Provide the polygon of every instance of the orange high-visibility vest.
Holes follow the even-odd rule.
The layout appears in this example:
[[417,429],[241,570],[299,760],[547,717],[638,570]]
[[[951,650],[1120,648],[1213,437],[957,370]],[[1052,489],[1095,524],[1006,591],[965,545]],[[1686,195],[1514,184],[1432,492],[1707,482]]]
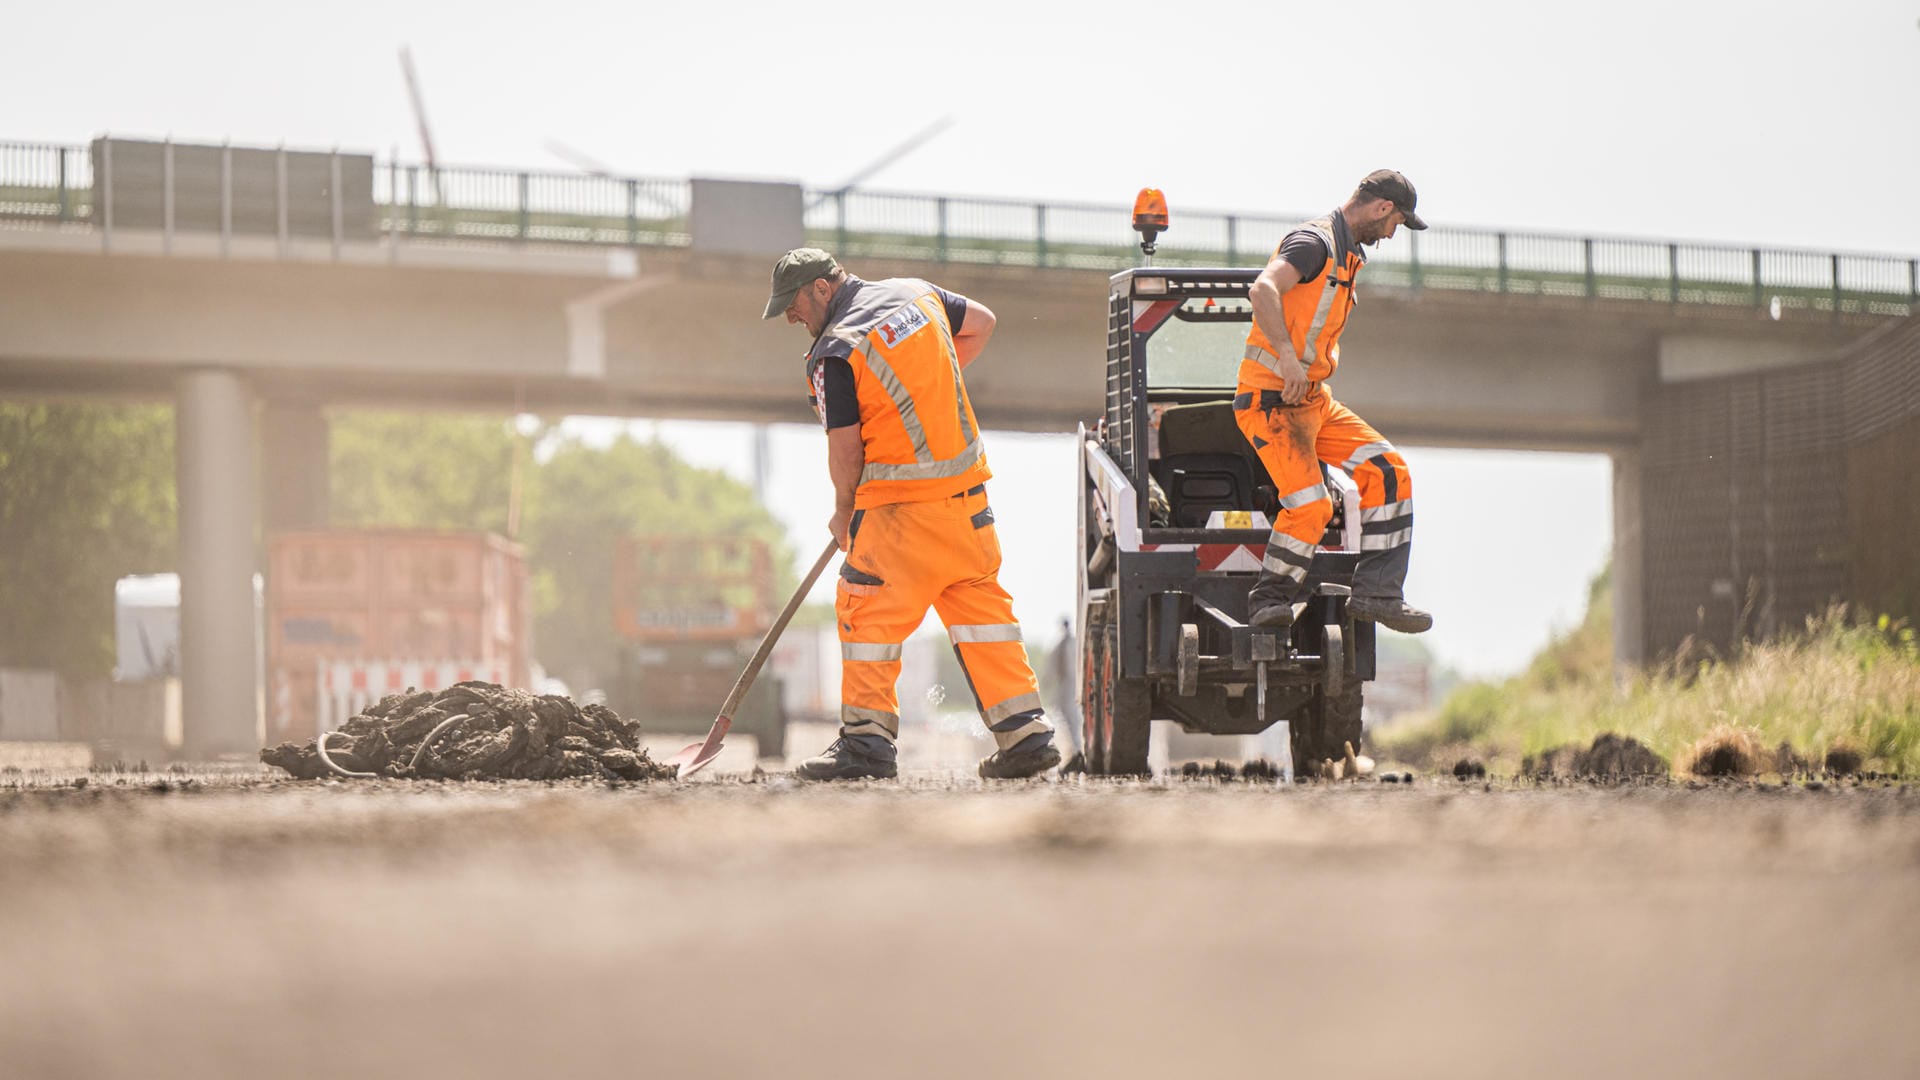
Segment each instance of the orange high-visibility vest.
[[[1339,339],[1356,300],[1354,283],[1366,257],[1358,244],[1340,244],[1340,239],[1351,239],[1342,221],[1335,225],[1334,212],[1300,226],[1318,235],[1329,251],[1328,263],[1313,281],[1297,284],[1282,296],[1284,321],[1296,355],[1308,364],[1308,379],[1317,383],[1331,377],[1339,363]],[[1259,388],[1280,389],[1278,353],[1256,322],[1252,324],[1238,378],[1241,384]]]
[[963,381],[951,329],[941,300],[931,284],[917,279],[888,279],[864,283],[839,321],[824,331],[810,355],[815,358],[845,355],[854,373],[865,459],[855,501],[856,508],[948,498],[991,478],[974,414]]

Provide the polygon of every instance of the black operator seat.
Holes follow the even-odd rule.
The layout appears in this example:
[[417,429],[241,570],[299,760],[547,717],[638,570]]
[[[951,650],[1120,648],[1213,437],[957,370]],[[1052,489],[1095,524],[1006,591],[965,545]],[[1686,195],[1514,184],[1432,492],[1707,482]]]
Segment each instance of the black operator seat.
[[1170,526],[1177,528],[1203,528],[1213,510],[1258,510],[1271,515],[1277,511],[1276,498],[1261,462],[1234,421],[1231,401],[1174,405],[1163,411],[1159,422],[1157,475],[1171,508]]

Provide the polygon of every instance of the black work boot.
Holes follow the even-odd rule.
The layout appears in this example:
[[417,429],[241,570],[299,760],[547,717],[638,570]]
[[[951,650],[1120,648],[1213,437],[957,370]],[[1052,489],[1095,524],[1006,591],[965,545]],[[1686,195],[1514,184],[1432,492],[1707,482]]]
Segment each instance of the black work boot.
[[997,751],[979,763],[979,776],[984,779],[1017,779],[1033,777],[1060,764],[1061,756],[1057,748],[1052,745],[1052,732],[1043,731],[1030,735],[1014,747]]
[[1264,568],[1248,596],[1249,625],[1260,628],[1283,630],[1290,628],[1295,620],[1294,598],[1299,590],[1293,581]]
[[1289,629],[1296,619],[1292,603],[1281,602],[1254,609],[1249,616],[1248,624],[1256,628]]
[[801,763],[794,771],[796,778],[812,781],[896,778],[897,774],[896,751],[893,744],[875,736],[840,736],[825,752]]
[[1348,601],[1347,610],[1354,619],[1374,622],[1401,633],[1416,634],[1430,629],[1433,622],[1431,614],[1408,604],[1401,597],[1355,596]]

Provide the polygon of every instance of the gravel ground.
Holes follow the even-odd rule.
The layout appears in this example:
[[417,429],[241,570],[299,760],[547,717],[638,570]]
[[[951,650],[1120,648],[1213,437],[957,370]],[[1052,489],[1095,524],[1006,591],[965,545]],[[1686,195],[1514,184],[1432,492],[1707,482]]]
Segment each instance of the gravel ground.
[[1900,787],[1505,787],[1453,782],[1316,786],[1066,780],[988,786],[950,771],[916,770],[897,783],[807,788],[783,778],[633,786],[282,781],[254,769],[117,776],[34,769],[0,774],[0,1074],[23,1077],[494,1076],[625,1074],[660,1076],[1178,1076],[1306,1066],[1347,1075],[1920,1075],[1915,967],[1920,948],[1920,796]]

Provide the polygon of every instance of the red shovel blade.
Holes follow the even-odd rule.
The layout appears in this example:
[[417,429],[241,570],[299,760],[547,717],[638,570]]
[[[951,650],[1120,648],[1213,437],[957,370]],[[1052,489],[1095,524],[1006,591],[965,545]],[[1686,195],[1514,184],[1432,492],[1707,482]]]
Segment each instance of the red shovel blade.
[[677,767],[677,779],[686,779],[710,763],[721,751],[723,741],[731,726],[731,719],[723,715],[717,718],[703,741],[688,745],[667,762]]

